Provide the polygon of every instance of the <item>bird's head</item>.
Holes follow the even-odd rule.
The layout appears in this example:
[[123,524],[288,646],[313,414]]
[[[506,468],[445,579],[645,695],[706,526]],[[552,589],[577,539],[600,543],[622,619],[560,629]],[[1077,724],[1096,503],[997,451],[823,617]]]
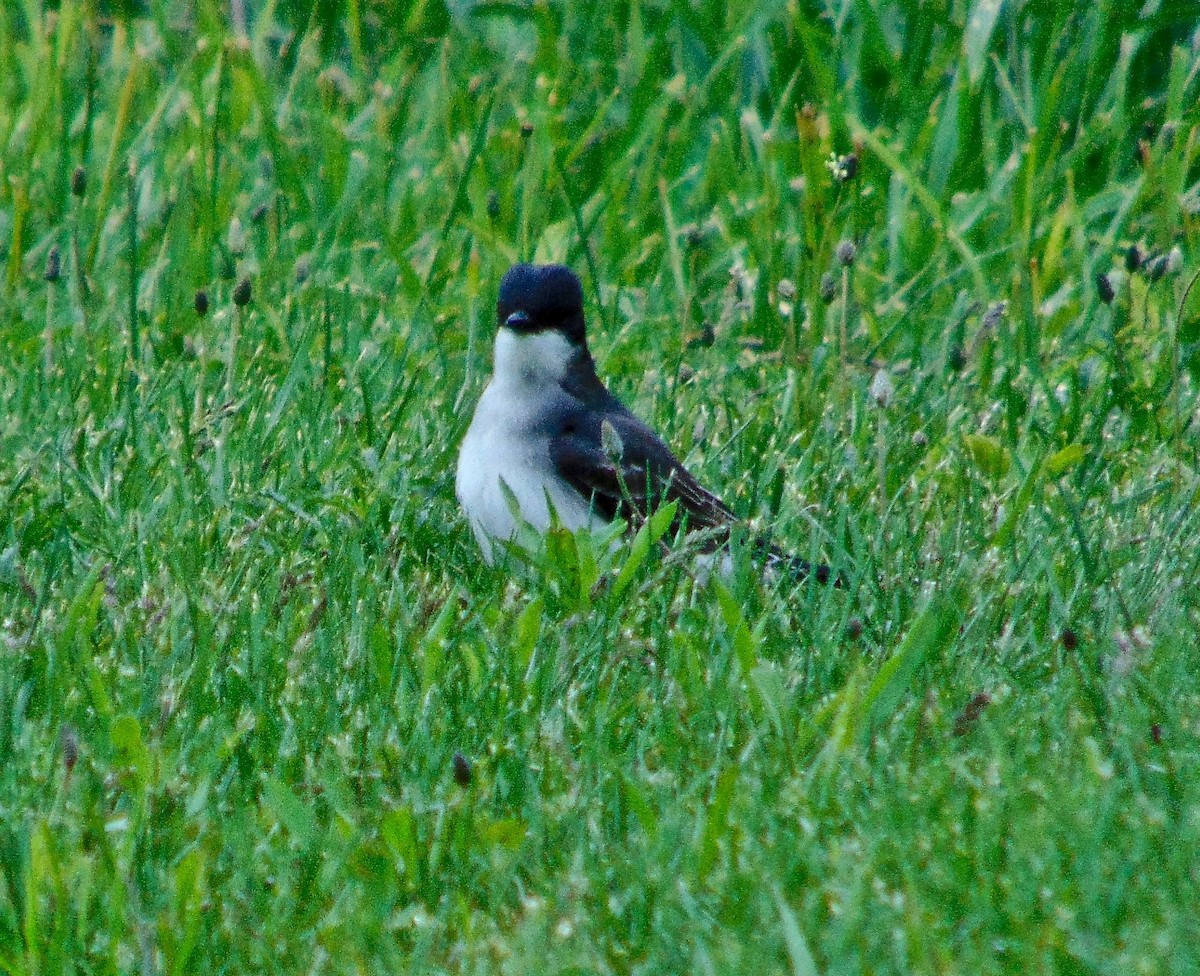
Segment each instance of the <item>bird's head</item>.
[[566,266],[518,264],[509,269],[501,281],[497,305],[498,326],[518,334],[530,334],[549,331],[561,332],[573,345],[584,345],[585,337],[582,288],[578,277]]
[[501,281],[497,304],[496,375],[518,377],[526,381],[561,380],[570,364],[587,354],[582,288],[578,277],[566,266],[518,264],[509,269]]

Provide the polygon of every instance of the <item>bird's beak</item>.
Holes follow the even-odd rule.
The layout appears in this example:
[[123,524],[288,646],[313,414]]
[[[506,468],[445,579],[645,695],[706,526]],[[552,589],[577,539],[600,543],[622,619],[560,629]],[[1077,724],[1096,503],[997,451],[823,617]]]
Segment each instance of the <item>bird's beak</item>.
[[510,314],[505,321],[505,326],[516,331],[527,331],[532,324],[532,319],[526,312],[518,310]]

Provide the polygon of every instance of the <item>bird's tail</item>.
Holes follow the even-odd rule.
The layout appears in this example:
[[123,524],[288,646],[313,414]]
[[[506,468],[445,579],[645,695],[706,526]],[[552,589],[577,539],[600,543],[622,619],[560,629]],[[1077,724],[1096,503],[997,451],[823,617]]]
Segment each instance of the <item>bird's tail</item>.
[[755,543],[755,549],[767,569],[772,572],[787,574],[799,582],[810,578],[823,585],[831,585],[836,588],[845,588],[848,582],[842,572],[836,571],[826,564],[813,564],[802,558],[786,552],[771,543],[766,539],[758,539]]
[[[847,588],[848,580],[844,573],[823,563],[815,564],[784,550],[773,544],[766,535],[757,535],[750,538],[747,543],[755,560],[762,565],[766,573],[785,575],[798,582],[810,579],[822,585],[831,585],[836,588]],[[731,525],[723,525],[710,529],[697,531],[689,535],[690,542],[698,547],[702,564],[706,571],[716,566],[722,574],[728,574],[732,568],[731,549]],[[664,539],[662,543],[665,551],[670,548]]]

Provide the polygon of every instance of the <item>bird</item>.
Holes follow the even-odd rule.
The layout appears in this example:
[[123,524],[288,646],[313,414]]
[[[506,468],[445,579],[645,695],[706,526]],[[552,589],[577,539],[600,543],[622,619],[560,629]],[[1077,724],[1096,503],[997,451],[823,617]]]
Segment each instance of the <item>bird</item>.
[[[456,494],[487,564],[493,564],[497,547],[508,548],[526,524],[543,535],[556,519],[566,530],[597,529],[619,518],[636,524],[662,503],[677,502],[672,529],[705,530],[710,544],[722,544],[739,520],[733,510],[695,478],[658,435],[609,391],[598,375],[587,341],[583,292],[578,276],[566,265],[512,265],[499,284],[492,375],[477,404],[459,452],[456,474]],[[784,566],[795,575],[842,583],[825,565],[815,567],[762,541],[756,546],[772,568]]]

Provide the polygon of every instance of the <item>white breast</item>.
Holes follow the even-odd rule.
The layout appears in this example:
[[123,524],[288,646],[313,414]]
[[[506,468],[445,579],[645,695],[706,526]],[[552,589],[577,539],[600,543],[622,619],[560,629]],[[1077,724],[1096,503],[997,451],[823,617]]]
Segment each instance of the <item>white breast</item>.
[[594,514],[587,500],[556,474],[549,453],[550,429],[548,418],[563,407],[563,395],[558,385],[572,351],[564,338],[552,332],[519,337],[502,328],[497,336],[494,375],[479,402],[460,450],[456,479],[456,492],[489,565],[493,559],[493,540],[514,540],[521,526],[500,483],[506,485],[515,500],[522,521],[541,533],[549,529],[551,505],[562,525],[571,530],[604,523]]

